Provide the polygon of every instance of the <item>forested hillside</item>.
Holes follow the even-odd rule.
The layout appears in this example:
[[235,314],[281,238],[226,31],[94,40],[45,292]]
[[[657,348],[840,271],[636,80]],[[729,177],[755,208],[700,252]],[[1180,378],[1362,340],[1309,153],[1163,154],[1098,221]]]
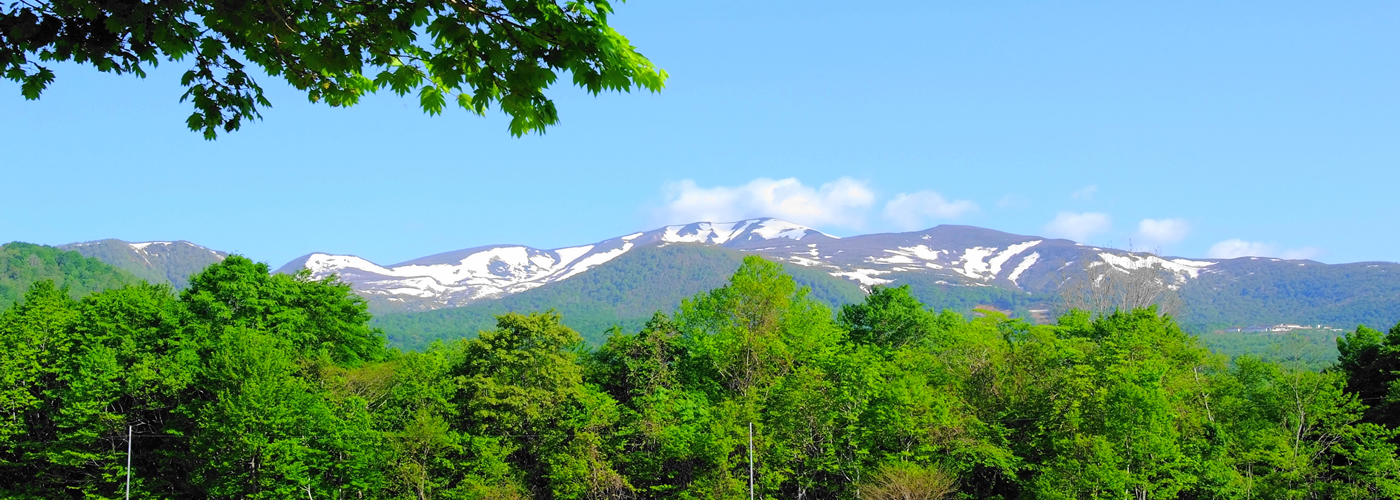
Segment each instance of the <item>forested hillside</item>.
[[189,277],[226,257],[226,253],[215,251],[186,241],[130,243],[114,239],[62,245],[60,249],[75,251],[85,256],[95,258],[132,274],[153,284],[170,284],[178,290],[188,286]]
[[1344,336],[1344,332],[1311,329],[1281,333],[1265,332],[1261,333],[1247,332],[1206,332],[1198,335],[1201,344],[1215,352],[1226,356],[1230,359],[1247,356],[1280,363],[1291,367],[1319,371],[1334,367],[1338,356],[1338,339]]
[[75,252],[60,250],[52,247],[15,242],[0,246],[0,312],[20,300],[31,285],[37,281],[46,280],[52,281],[57,287],[66,288],[72,297],[81,297],[93,292],[117,287],[137,281],[136,277],[95,259],[85,257]]
[[30,287],[23,301],[0,315],[0,498],[119,498],[129,473],[131,498],[582,499],[734,499],[753,494],[764,499],[821,498],[876,500],[1065,498],[1224,499],[1284,498],[1379,499],[1400,497],[1400,324],[1387,333],[1362,327],[1341,339],[1337,368],[1320,373],[1246,357],[1228,363],[1153,309],[1121,311],[1097,317],[1076,311],[1049,325],[1033,325],[995,313],[980,317],[928,310],[905,288],[883,288],[835,312],[810,296],[777,264],[748,256],[726,282],[590,349],[559,314],[508,313],[476,338],[446,342],[420,353],[387,349],[362,300],[341,283],[269,272],[267,266],[234,256],[201,272],[177,295],[168,286],[130,285],[74,299],[46,281]]
[[1385,324],[1400,315],[1400,263],[1370,262],[1326,265],[1310,262],[1294,262],[1282,266],[1270,259],[1240,258],[1218,264],[1230,272],[1203,274],[1199,280],[1182,287],[1181,293],[1185,306],[1182,319],[1196,329],[1206,331],[1221,327],[1284,323],[1331,326],[1351,329],[1359,325]]
[[[641,327],[656,312],[673,310],[686,298],[702,291],[722,286],[743,260],[743,253],[729,249],[690,244],[674,244],[639,248],[590,271],[550,285],[495,300],[479,302],[467,306],[423,312],[379,314],[372,323],[385,331],[391,346],[407,349],[424,349],[434,340],[453,340],[472,337],[495,324],[495,316],[509,312],[529,312],[554,310],[562,314],[567,325],[582,334],[589,343],[597,345],[606,339],[606,332],[616,325],[630,331]],[[861,301],[864,294],[855,284],[818,271],[790,265],[785,267],[801,285],[809,287],[813,298],[831,307]]]
[[1032,294],[1026,292],[995,287],[952,285],[934,276],[909,273],[895,276],[890,286],[909,286],[911,293],[927,306],[936,310],[951,310],[963,313],[970,313],[979,306],[992,306],[998,309],[1012,312],[1014,316],[1028,319],[1030,309],[1055,307],[1055,297],[1045,294]]

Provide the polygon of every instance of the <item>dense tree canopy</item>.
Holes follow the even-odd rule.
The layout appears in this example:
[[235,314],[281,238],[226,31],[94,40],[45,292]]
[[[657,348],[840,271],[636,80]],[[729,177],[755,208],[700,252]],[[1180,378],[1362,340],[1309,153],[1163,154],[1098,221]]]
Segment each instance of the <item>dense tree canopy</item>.
[[0,7],[0,70],[6,78],[21,83],[22,96],[36,100],[56,76],[46,64],[63,60],[91,65],[100,71],[145,76],[145,69],[163,61],[190,61],[180,83],[187,89],[182,99],[196,108],[186,125],[213,140],[220,131],[236,131],[245,120],[260,118],[259,108],[271,105],[248,69],[249,63],[305,92],[310,100],[336,106],[352,106],[365,94],[387,89],[401,95],[416,93],[425,112],[440,114],[449,102],[480,115],[494,105],[511,116],[510,131],[515,135],[542,130],[558,121],[557,109],[543,91],[566,72],[575,84],[593,93],[637,87],[658,91],[667,77],[607,23],[613,7],[608,0],[432,0],[378,1],[332,0],[244,2],[197,0],[14,0]]
[[0,313],[0,498],[118,498],[125,484],[127,429],[132,429],[133,498],[736,499],[748,496],[750,427],[756,495],[770,499],[1107,499],[1400,498],[1400,432],[1395,423],[1398,327],[1387,334],[1363,328],[1343,338],[1338,368],[1312,372],[1244,356],[1230,363],[1200,346],[1169,317],[1149,308],[1095,315],[1075,310],[1052,325],[1031,325],[993,312],[973,318],[925,309],[906,288],[876,288],[865,301],[833,313],[772,262],[750,256],[724,286],[688,299],[671,314],[659,312],[637,333],[617,331],[591,350],[557,313],[502,314],[493,329],[419,352],[386,351],[360,300],[335,281],[269,274],[266,266],[235,256],[200,273],[178,296],[168,286],[131,285],[76,299],[47,281],[35,283],[20,304]]

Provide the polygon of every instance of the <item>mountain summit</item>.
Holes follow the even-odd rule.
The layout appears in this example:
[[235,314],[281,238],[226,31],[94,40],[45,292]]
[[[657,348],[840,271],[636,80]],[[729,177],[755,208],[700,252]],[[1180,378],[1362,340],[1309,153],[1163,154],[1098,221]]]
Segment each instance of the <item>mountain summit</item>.
[[592,244],[547,250],[515,245],[494,245],[448,252],[385,266],[355,256],[315,253],[298,258],[278,270],[289,273],[308,268],[316,278],[336,274],[382,309],[420,310],[462,306],[483,299],[498,298],[567,279],[612,260],[642,245],[698,244],[760,254],[768,258],[821,271],[866,287],[892,283],[911,274],[935,278],[935,283],[953,286],[989,286],[1040,293],[1056,287],[1055,275],[1069,263],[1088,258],[1125,270],[1157,265],[1174,273],[1181,282],[1196,277],[1219,261],[1168,258],[1081,245],[1068,240],[1019,235],[969,226],[944,225],[917,232],[874,234],[840,238],[803,226],[770,217],[732,222],[697,222],[630,234]]
[[771,218],[761,218],[728,223],[697,222],[630,234],[591,244],[547,250],[518,245],[492,245],[442,253],[386,266],[379,265],[357,256],[313,253],[298,258],[281,267],[278,272],[291,273],[307,268],[315,278],[336,274],[375,304],[396,309],[418,310],[461,306],[481,299],[498,298],[569,278],[612,260],[639,246],[689,243],[745,250],[768,246],[773,242],[827,242],[839,239],[807,227]]

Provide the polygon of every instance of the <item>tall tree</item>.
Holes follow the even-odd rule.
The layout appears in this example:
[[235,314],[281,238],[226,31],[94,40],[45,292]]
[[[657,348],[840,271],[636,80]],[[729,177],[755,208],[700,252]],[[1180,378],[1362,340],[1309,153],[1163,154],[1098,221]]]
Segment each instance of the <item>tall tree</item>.
[[[464,342],[461,361],[453,370],[460,387],[454,402],[460,409],[458,428],[476,442],[478,449],[489,451],[468,458],[480,464],[463,484],[478,484],[482,491],[507,490],[517,483],[529,497],[543,499],[608,498],[628,492],[632,487],[612,469],[602,442],[617,417],[614,400],[584,383],[574,349],[583,342],[577,333],[562,324],[557,313],[523,315],[512,313],[499,316],[497,328],[479,333],[479,338]],[[507,477],[494,477],[485,465],[504,457],[517,473]],[[501,495],[499,491],[479,495]]]
[[1347,375],[1348,390],[1356,393],[1369,408],[1365,411],[1366,421],[1383,425],[1393,429],[1400,428],[1400,323],[1385,333],[1363,326],[1337,339],[1338,368]]
[[210,335],[218,336],[224,328],[237,327],[269,332],[285,340],[303,356],[325,355],[338,362],[372,361],[383,354],[382,332],[367,326],[371,318],[364,300],[351,292],[350,286],[331,276],[318,280],[311,279],[309,271],[303,270],[295,275],[271,274],[266,263],[254,262],[242,256],[233,255],[192,277],[188,288],[181,293],[181,299],[200,324],[210,329]]
[[839,316],[842,326],[847,329],[850,340],[855,342],[897,348],[910,344],[918,344],[937,334],[945,334],[955,320],[950,316],[938,316],[927,310],[913,295],[908,285],[891,288],[876,285],[863,303],[842,306]]

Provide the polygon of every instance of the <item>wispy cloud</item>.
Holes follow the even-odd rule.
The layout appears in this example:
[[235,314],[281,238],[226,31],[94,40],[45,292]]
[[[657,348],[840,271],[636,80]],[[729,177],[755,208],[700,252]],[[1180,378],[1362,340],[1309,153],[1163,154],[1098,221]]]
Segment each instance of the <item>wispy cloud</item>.
[[995,205],[999,208],[1006,209],[1023,208],[1028,207],[1031,203],[1029,199],[1023,196],[1017,195],[1006,195],[999,199]]
[[1325,253],[1324,250],[1318,247],[1303,247],[1301,248],[1291,249],[1285,250],[1279,254],[1279,258],[1291,260],[1315,259],[1322,256]]
[[1083,242],[1093,235],[1108,231],[1111,227],[1111,218],[1108,214],[1093,212],[1080,213],[1066,212],[1060,212],[1054,219],[1045,225],[1044,229],[1047,236],[1062,238]]
[[1280,250],[1275,244],[1260,242],[1252,242],[1236,238],[1225,240],[1212,245],[1207,253],[1209,258],[1230,259],[1242,257],[1273,257],[1292,260],[1299,259],[1314,259],[1323,255],[1323,250],[1316,247],[1306,247]]
[[1094,197],[1098,189],[1096,185],[1089,185],[1071,194],[1071,198],[1077,200],[1092,200]]
[[1251,242],[1238,239],[1229,239],[1217,243],[1211,246],[1207,253],[1208,258],[1229,259],[1241,257],[1258,257],[1271,256],[1275,250],[1273,245],[1260,242]]
[[863,226],[868,212],[876,200],[875,192],[863,181],[844,177],[815,187],[807,186],[795,178],[777,179],[759,178],[742,185],[703,187],[688,179],[670,183],[664,187],[665,203],[655,214],[662,223],[685,223],[699,221],[730,221],[756,217],[775,217],[801,224],[817,226],[825,225],[858,228]]
[[902,229],[909,230],[925,228],[930,220],[953,219],[978,209],[977,203],[967,200],[949,201],[939,193],[929,190],[924,190],[912,193],[902,193],[897,195],[886,204],[883,216]]
[[1184,239],[1190,230],[1190,225],[1186,220],[1177,218],[1169,219],[1144,219],[1139,222],[1137,236],[1149,244],[1167,244],[1179,242]]

